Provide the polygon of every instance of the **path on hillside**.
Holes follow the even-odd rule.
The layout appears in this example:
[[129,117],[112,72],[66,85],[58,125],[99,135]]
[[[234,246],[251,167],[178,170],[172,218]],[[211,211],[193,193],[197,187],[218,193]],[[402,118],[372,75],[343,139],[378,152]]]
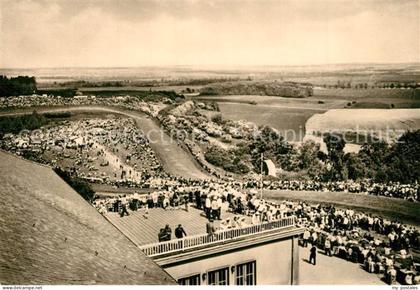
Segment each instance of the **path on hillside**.
[[149,139],[151,148],[155,151],[165,171],[173,175],[186,178],[201,179],[208,179],[213,177],[202,170],[200,166],[193,158],[190,153],[183,149],[176,141],[163,131],[155,121],[142,112],[125,110],[120,108],[101,106],[73,106],[71,107],[61,107],[21,108],[11,111],[6,111],[0,112],[0,116],[10,116],[27,114],[35,110],[39,113],[70,112],[78,111],[83,112],[104,112],[120,114],[133,118],[135,120],[138,127],[145,135]]

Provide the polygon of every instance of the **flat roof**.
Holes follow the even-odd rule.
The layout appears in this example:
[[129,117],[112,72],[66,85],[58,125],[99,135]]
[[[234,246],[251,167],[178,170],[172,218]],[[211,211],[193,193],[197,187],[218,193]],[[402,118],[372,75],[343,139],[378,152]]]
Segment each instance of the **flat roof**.
[[0,151],[0,236],[0,284],[175,284],[174,280],[154,262],[143,254],[136,246],[113,226],[47,166],[40,165]]
[[[172,240],[176,239],[174,232],[177,226],[181,224],[188,236],[206,235],[206,225],[208,221],[203,210],[190,206],[187,212],[182,205],[177,209],[169,209],[155,208],[149,209],[147,215],[144,207],[136,211],[130,211],[128,216],[121,217],[119,213],[113,212],[106,212],[103,216],[136,245],[141,246],[158,243],[158,236],[160,229],[168,225],[172,228]],[[221,217],[223,221],[230,217],[231,221],[235,216],[239,216],[243,222],[244,227],[252,225],[250,216],[236,214],[222,209]],[[217,230],[222,220],[215,220],[214,224]],[[258,235],[264,235],[263,231]]]
[[[182,225],[188,236],[206,234],[206,225],[208,221],[203,211],[190,206],[188,212],[186,212],[183,205],[178,209],[169,209],[165,210],[161,208],[148,209],[147,217],[145,217],[145,209],[140,209],[137,211],[129,211],[130,215],[122,217],[117,213],[111,212],[107,212],[104,216],[117,228],[132,241],[138,246],[158,242],[158,234],[161,228],[164,228],[167,223],[172,229],[172,239],[175,239],[174,232],[175,228],[180,224]],[[233,213],[227,212],[222,212],[222,219],[235,216]],[[214,222],[216,227],[220,224],[219,220]],[[248,222],[250,222],[250,217],[244,216]]]

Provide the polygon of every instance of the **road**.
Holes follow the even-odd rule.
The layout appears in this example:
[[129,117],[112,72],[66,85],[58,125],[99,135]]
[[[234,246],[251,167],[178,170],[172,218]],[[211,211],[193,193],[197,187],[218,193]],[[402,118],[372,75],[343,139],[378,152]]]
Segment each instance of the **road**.
[[132,118],[135,120],[138,127],[145,135],[149,139],[151,148],[154,150],[160,160],[163,167],[169,174],[186,178],[201,179],[209,179],[213,177],[202,170],[200,166],[193,158],[190,153],[183,149],[176,141],[163,131],[155,121],[143,113],[136,111],[131,111],[113,107],[97,106],[75,106],[73,107],[58,107],[38,108],[22,108],[12,111],[8,111],[0,112],[0,116],[10,116],[21,115],[30,113],[35,109],[39,113],[70,112],[100,112],[121,114]]

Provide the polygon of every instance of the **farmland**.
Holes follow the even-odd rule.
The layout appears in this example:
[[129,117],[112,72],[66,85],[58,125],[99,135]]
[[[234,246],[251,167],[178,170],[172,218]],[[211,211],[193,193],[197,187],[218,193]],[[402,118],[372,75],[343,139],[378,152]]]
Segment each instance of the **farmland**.
[[413,90],[411,89],[378,89],[380,88],[372,89],[373,88],[365,89],[334,89],[314,88],[314,97],[320,99],[327,101],[328,100],[346,100],[352,103],[351,108],[358,108],[416,108],[420,107],[420,89]]
[[313,89],[311,84],[303,84],[288,82],[266,81],[255,81],[250,80],[246,81],[227,82],[210,84],[204,87],[200,90],[200,95],[240,95],[238,94],[248,95],[281,96],[285,97],[300,98],[311,96],[313,93]]
[[[314,114],[321,114],[331,109],[387,109],[420,108],[420,89],[407,89],[420,81],[420,69],[418,64],[402,64],[382,65],[365,64],[367,65],[343,65],[292,67],[277,67],[219,68],[170,67],[166,68],[121,68],[116,70],[100,69],[45,70],[36,70],[29,73],[36,75],[38,84],[50,88],[62,88],[67,84],[81,85],[76,88],[81,94],[102,96],[125,95],[139,96],[149,100],[155,100],[162,95],[171,97],[172,101],[182,97],[178,94],[185,94],[185,98],[200,101],[214,101],[218,103],[220,111],[225,119],[250,121],[260,125],[269,125],[283,133],[289,141],[301,141],[305,133],[305,124]],[[229,83],[250,83],[255,84],[276,83],[280,84],[288,82],[308,83],[313,85],[313,95],[303,98],[289,98],[259,95],[230,95],[196,96],[190,93],[198,93],[203,86],[229,86]],[[296,139],[286,132],[296,131]],[[18,71],[7,72],[15,75]]]
[[[258,106],[246,104],[220,103],[219,107],[222,114],[225,118],[235,120],[246,120],[254,123],[258,125],[269,125],[279,131],[289,141],[301,141],[305,134],[305,122],[315,113],[320,113],[324,112],[323,110],[311,109],[293,109],[285,107],[272,107],[268,105],[258,105]],[[293,135],[292,131],[297,133],[297,135]]]
[[[314,120],[323,120],[323,124],[328,125],[328,130],[337,131],[354,128],[355,120],[363,120],[370,117],[376,119],[365,122],[375,122],[375,127],[363,122],[358,123],[360,128],[366,130],[375,129],[379,130],[384,129],[388,126],[395,130],[400,129],[404,130],[418,128],[418,118],[420,114],[418,110],[396,111],[396,109],[420,108],[420,99],[419,90],[405,89],[335,89],[315,88],[313,96],[305,98],[286,98],[270,96],[237,95],[231,96],[201,96],[193,99],[200,100],[211,100],[217,102],[221,113],[226,119],[239,120],[245,120],[260,125],[268,125],[280,131],[288,141],[301,141],[308,130],[322,131],[323,125],[319,128],[314,124]],[[330,109],[344,109],[335,113],[333,118],[327,117],[333,114]],[[398,118],[399,114],[405,114],[406,111],[408,115]],[[390,116],[394,116],[392,121],[386,121]],[[383,109],[375,111],[361,109]],[[312,117],[316,114],[326,113],[327,114]],[[378,117],[370,116],[374,112]],[[341,112],[345,112],[342,117]],[[311,123],[307,124],[308,119]]]
[[129,94],[136,94],[137,92],[150,91],[173,91],[177,93],[180,93],[188,89],[192,90],[197,91],[203,86],[197,85],[167,85],[162,86],[134,86],[112,87],[85,87],[78,89],[85,94],[98,94],[96,93],[102,94],[106,92],[118,92],[122,94],[124,93]]
[[365,132],[378,137],[393,139],[407,130],[415,130],[420,128],[420,109],[395,109],[391,110],[371,109],[334,109],[322,114],[315,115],[308,120],[306,124],[306,130],[311,133],[316,132],[346,132],[350,131]]
[[285,136],[288,141],[301,141],[305,135],[305,123],[312,115],[322,113],[332,108],[342,108],[346,103],[346,101],[332,99],[323,101],[315,98],[288,98],[265,96],[238,95],[236,96],[200,97],[196,100],[210,100],[217,101],[219,106],[220,111],[225,119],[240,120],[245,120],[260,125],[268,125],[276,129]]

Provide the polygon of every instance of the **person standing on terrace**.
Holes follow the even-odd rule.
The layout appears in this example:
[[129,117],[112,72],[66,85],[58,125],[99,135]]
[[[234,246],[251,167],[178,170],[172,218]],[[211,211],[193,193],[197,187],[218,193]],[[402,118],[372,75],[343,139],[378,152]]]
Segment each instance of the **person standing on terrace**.
[[209,220],[210,219],[211,213],[211,202],[210,197],[207,196],[205,200],[205,210],[206,216]]
[[308,229],[305,229],[305,230],[303,234],[303,247],[307,247],[308,243],[309,240],[311,235]]
[[211,217],[209,221],[206,225],[206,231],[209,236],[213,236],[216,230],[214,225],[213,220]]
[[213,196],[212,198],[211,205],[211,215],[213,219],[218,219],[216,220],[220,219],[219,212],[219,206],[217,201],[217,197]]
[[180,239],[187,235],[181,224],[179,224],[177,228],[175,230],[175,234],[176,238]]
[[315,245],[312,245],[311,250],[310,248],[310,252],[309,263],[312,263],[313,260],[313,265],[316,265],[316,257],[317,249]]
[[167,224],[164,229],[165,237],[165,239],[163,240],[167,241],[171,240],[171,237],[172,231],[169,225]]

